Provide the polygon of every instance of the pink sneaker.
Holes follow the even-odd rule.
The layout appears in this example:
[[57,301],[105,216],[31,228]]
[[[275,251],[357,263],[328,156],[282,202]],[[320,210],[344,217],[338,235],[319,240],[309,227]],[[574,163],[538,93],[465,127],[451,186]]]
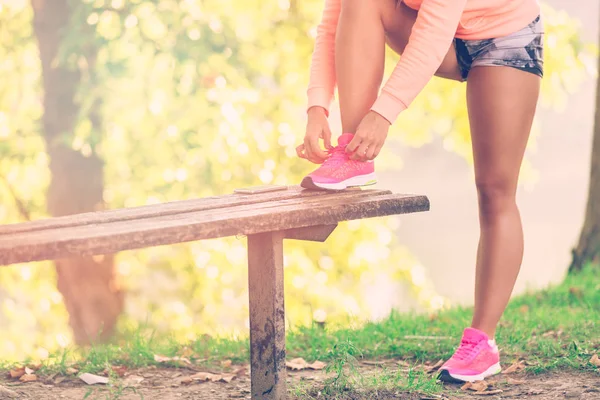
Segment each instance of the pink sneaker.
[[488,335],[483,332],[473,328],[468,328],[464,330],[460,346],[454,354],[440,369],[440,374],[439,379],[448,382],[474,382],[496,374],[502,370],[499,361],[499,352],[494,340],[489,339]]
[[345,149],[352,139],[354,134],[348,133],[343,133],[338,140],[338,145],[331,150],[329,158],[318,168],[303,179],[301,183],[302,187],[310,189],[318,189],[341,190],[345,189],[349,187],[370,185],[375,184],[377,180],[374,170],[374,162],[370,161],[366,162],[351,160]]

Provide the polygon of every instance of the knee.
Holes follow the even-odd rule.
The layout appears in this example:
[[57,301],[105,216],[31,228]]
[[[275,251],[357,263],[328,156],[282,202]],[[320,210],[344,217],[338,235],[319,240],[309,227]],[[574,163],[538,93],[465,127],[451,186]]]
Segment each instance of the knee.
[[412,9],[407,6],[400,0],[380,0],[376,2],[381,6],[381,19],[385,33],[387,43],[393,50],[399,54],[403,53],[410,37],[412,29],[417,17],[417,11]]
[[480,212],[482,216],[492,216],[509,210],[516,205],[516,184],[505,179],[489,178],[484,179],[477,179],[476,184],[478,195]]

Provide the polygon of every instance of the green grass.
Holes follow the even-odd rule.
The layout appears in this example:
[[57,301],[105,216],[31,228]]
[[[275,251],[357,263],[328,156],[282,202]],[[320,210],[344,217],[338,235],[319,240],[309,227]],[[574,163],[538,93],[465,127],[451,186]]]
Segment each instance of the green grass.
[[[451,355],[464,328],[469,324],[472,310],[468,308],[454,308],[435,315],[412,315],[393,313],[384,321],[365,323],[349,322],[352,328],[327,326],[297,327],[287,332],[287,358],[302,357],[308,361],[320,360],[328,363],[327,370],[334,375],[324,383],[323,390],[329,391],[329,398],[351,389],[385,390],[393,388],[410,392],[433,393],[441,390],[434,378],[414,370],[402,373],[398,371],[383,371],[375,376],[363,377],[353,367],[359,359],[402,359],[412,365],[444,359]],[[504,366],[521,359],[528,361],[528,371],[538,374],[554,370],[597,370],[587,361],[600,350],[600,268],[588,268],[579,273],[567,276],[563,283],[549,289],[516,297],[511,302],[500,324],[497,335]],[[112,365],[126,365],[130,367],[141,367],[158,364],[154,361],[154,354],[169,356],[181,355],[190,357],[195,363],[217,368],[222,360],[228,359],[236,363],[247,363],[249,358],[248,340],[234,340],[204,336],[193,342],[182,344],[168,338],[157,338],[139,330],[125,335],[126,340],[118,340],[122,345],[106,345],[94,347],[85,351],[72,349],[54,355],[45,362],[40,373],[65,373],[74,363],[81,372],[99,372]],[[406,339],[407,335],[439,337],[434,340]],[[310,396],[306,388],[298,387],[295,392],[299,397]]]

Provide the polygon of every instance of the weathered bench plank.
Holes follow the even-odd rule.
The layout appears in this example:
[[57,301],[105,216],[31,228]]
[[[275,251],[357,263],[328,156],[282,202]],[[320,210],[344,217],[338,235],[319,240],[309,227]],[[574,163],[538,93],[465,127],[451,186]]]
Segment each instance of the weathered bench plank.
[[56,259],[77,255],[107,254],[125,250],[237,235],[246,235],[319,225],[331,225],[341,221],[424,211],[429,209],[428,199],[424,196],[412,196],[392,194],[381,195],[364,191],[349,191],[342,193],[325,195],[319,198],[291,199],[248,205],[240,205],[231,207],[131,220],[24,232],[0,235],[0,265],[49,259]]
[[[298,186],[290,186],[288,190],[247,195],[243,194],[233,194],[216,197],[186,200],[127,208],[84,213],[73,215],[43,219],[24,223],[0,225],[0,235],[77,226],[123,221],[173,215],[197,211],[216,210],[231,207],[264,203],[283,200],[331,197],[333,193],[324,191],[306,190]],[[392,194],[389,190],[350,190],[336,194],[343,195],[361,193],[370,195],[381,194]]]

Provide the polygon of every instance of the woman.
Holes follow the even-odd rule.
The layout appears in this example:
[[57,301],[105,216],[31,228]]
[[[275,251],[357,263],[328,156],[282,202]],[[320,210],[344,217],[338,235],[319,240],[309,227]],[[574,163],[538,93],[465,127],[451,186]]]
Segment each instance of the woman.
[[[319,26],[312,62],[308,95],[308,121],[304,143],[297,148],[299,156],[322,165],[304,179],[302,185],[309,188],[338,189],[369,184],[375,182],[374,161],[384,143],[390,126],[433,76],[467,82],[467,102],[474,155],[475,177],[478,194],[481,233],[477,255],[474,316],[470,327],[464,330],[462,339],[455,353],[441,368],[440,376],[443,380],[476,381],[500,372],[499,353],[494,339],[496,328],[508,302],[521,265],[523,253],[523,234],[519,211],[515,200],[519,171],[536,109],[543,70],[543,30],[538,0],[326,0],[322,21]],[[331,147],[331,133],[327,122],[328,110],[337,84],[343,131],[336,147]],[[402,56],[389,79],[379,91],[383,79],[385,43]],[[327,150],[320,149],[319,139],[323,139]]]

